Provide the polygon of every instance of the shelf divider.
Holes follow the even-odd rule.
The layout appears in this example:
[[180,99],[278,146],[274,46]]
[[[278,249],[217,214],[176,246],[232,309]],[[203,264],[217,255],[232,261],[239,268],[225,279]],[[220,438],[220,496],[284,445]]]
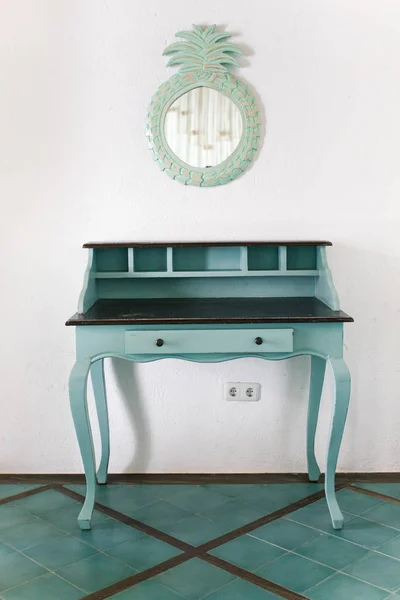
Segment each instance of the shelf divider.
[[240,270],[243,271],[248,271],[248,250],[247,246],[243,246],[242,248],[241,246],[240,261]]
[[173,271],[173,248],[171,247],[167,247],[167,271],[168,273],[172,273]]
[[287,247],[285,246],[279,246],[279,270],[282,271],[287,271]]
[[134,271],[134,248],[128,248],[128,272],[133,273]]

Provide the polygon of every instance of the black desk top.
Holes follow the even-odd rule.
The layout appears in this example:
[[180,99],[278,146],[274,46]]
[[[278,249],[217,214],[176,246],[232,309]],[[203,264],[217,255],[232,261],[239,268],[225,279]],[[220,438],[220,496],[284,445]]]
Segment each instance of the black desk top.
[[67,321],[65,325],[112,325],[157,324],[184,324],[229,323],[233,324],[248,323],[288,323],[353,322],[352,318],[342,311],[334,311],[322,302],[314,297],[250,298],[166,298],[134,299],[100,299],[84,314],[76,313]]
[[230,247],[235,246],[318,246],[332,246],[331,241],[310,241],[306,240],[290,241],[273,241],[227,241],[209,242],[205,241],[191,242],[148,242],[126,241],[117,241],[89,242],[84,244],[82,248],[130,248],[161,247],[217,247],[226,246]]

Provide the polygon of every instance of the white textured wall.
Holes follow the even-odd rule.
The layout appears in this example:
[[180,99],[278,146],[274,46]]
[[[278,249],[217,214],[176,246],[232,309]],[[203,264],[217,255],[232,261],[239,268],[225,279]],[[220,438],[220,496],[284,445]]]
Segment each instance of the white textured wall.
[[[68,406],[67,379],[74,357],[74,331],[63,323],[75,310],[87,257],[80,245],[87,240],[115,239],[154,240],[326,238],[335,242],[328,254],[342,305],[357,321],[346,327],[346,354],[354,379],[352,403],[340,460],[341,471],[388,471],[400,468],[400,359],[397,346],[400,332],[400,179],[399,156],[400,122],[400,3],[396,0],[245,0],[203,0],[199,2],[184,0],[0,0],[0,202],[1,319],[0,470],[4,472],[80,472],[81,466]],[[113,472],[264,472],[305,471],[305,433],[308,359],[298,358],[289,363],[269,363],[250,359],[218,365],[189,364],[170,360],[141,366],[121,362],[109,366]],[[246,52],[239,75],[257,90],[266,118],[266,135],[259,158],[249,172],[229,185],[207,189],[187,188],[171,180],[153,164],[144,135],[144,116],[153,91],[172,73],[161,54],[177,30],[215,22],[233,33]],[[262,402],[245,404],[225,402],[222,397],[223,381],[259,381],[262,385]],[[332,397],[327,384],[318,439],[318,457],[323,458]]]

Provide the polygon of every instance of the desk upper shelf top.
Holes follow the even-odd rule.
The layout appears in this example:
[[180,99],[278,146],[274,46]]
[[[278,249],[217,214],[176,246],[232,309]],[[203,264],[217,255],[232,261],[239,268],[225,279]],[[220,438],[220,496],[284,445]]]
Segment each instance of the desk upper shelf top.
[[77,313],[67,321],[66,325],[95,325],[181,323],[244,323],[353,321],[353,319],[341,311],[326,257],[326,247],[332,244],[326,241],[266,241],[262,242],[94,242],[83,245],[89,250],[89,260]]

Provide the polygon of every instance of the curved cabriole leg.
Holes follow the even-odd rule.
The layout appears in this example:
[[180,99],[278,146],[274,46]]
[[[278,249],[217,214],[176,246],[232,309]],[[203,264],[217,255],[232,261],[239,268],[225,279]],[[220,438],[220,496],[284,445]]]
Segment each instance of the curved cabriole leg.
[[81,529],[90,529],[90,525],[95,499],[96,482],[94,450],[87,404],[87,380],[91,362],[89,358],[84,360],[77,361],[72,369],[69,381],[69,389],[71,410],[81,454],[86,478],[86,498],[78,518],[78,522]]
[[326,360],[317,356],[311,356],[311,372],[310,385],[307,427],[307,453],[308,475],[310,481],[317,482],[320,475],[320,471],[315,456],[315,437],[318,419],[322,391],[326,367]]
[[104,359],[100,359],[92,363],[90,370],[98,418],[101,441],[101,457],[99,466],[97,472],[97,482],[104,485],[107,481],[108,468],[110,451],[109,428],[109,424],[107,402],[104,375]]
[[343,525],[343,516],[337,502],[335,492],[335,474],[340,447],[345,425],[348,409],[350,396],[351,378],[348,368],[344,360],[340,359],[330,359],[330,364],[332,369],[334,380],[334,403],[332,420],[330,438],[328,447],[327,462],[325,481],[325,489],[326,497],[334,529],[341,529]]

